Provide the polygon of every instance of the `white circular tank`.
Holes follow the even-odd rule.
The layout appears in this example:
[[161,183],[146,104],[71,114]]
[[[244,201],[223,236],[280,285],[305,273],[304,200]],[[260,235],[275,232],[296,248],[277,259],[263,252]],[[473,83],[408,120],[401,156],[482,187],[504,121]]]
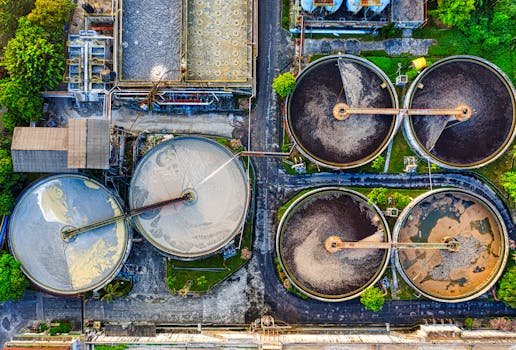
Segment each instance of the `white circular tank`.
[[215,253],[228,244],[242,229],[245,222],[249,200],[249,181],[241,162],[232,152],[216,142],[207,138],[187,136],[174,138],[160,144],[147,153],[137,166],[132,178],[129,202],[132,209],[138,208],[170,199],[180,197],[186,193],[192,196],[191,200],[170,204],[143,214],[134,218],[138,230],[157,248],[168,255],[185,259],[196,259]]
[[116,197],[106,188],[97,181],[78,175],[57,175],[40,180],[28,188],[20,198],[12,214],[9,231],[9,246],[15,258],[21,263],[23,271],[31,281],[39,287],[51,293],[62,295],[72,295],[101,288],[116,276],[126,259],[130,249],[129,231],[126,223],[122,220],[78,235],[70,239],[63,238],[63,230],[70,227],[78,227],[122,214],[122,207]]

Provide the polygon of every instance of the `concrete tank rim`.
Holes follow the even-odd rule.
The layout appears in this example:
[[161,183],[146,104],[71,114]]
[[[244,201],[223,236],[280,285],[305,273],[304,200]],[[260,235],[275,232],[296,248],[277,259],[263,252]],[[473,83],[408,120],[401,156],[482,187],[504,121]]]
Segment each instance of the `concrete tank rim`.
[[[184,254],[178,251],[173,251],[168,248],[161,245],[152,238],[141,225],[139,220],[133,220],[134,224],[141,235],[160,253],[170,258],[181,260],[194,260],[203,259],[214,255],[218,253],[238,235],[244,228],[247,219],[251,197],[250,192],[250,180],[247,176],[241,160],[235,159],[237,166],[247,185],[245,191],[246,199],[242,217],[238,227],[228,239],[208,251],[201,254]],[[218,148],[232,158],[235,154],[225,146],[206,136],[196,135],[183,135],[178,136],[174,136],[170,139],[164,141],[155,146],[146,153],[138,162],[132,174],[128,199],[128,206],[132,208],[133,198],[133,194],[132,190],[136,173],[147,158],[151,156],[153,152],[165,147],[169,144],[179,140],[189,139],[208,143]]]
[[394,267],[400,274],[405,282],[413,289],[429,299],[439,302],[452,303],[464,302],[475,299],[489,291],[497,282],[503,273],[509,257],[509,241],[507,228],[503,219],[497,208],[488,199],[469,190],[455,187],[446,187],[432,190],[419,195],[411,201],[411,202],[400,214],[394,225],[392,236],[393,242],[397,242],[399,234],[404,222],[415,207],[425,199],[436,194],[447,192],[456,192],[468,195],[479,201],[486,206],[493,216],[497,219],[501,234],[501,241],[504,252],[501,263],[496,274],[492,277],[490,282],[480,289],[470,295],[460,298],[447,298],[437,297],[426,292],[416,286],[407,275],[401,265],[397,249],[393,249]]
[[403,118],[401,122],[405,137],[410,147],[421,157],[446,169],[463,170],[480,168],[493,162],[503,155],[509,148],[516,137],[516,91],[514,86],[508,76],[497,66],[493,63],[480,57],[471,55],[454,55],[439,60],[422,71],[411,84],[408,89],[403,102],[403,108],[410,108],[417,86],[427,73],[438,67],[451,61],[467,61],[482,65],[490,70],[498,76],[509,92],[513,108],[513,120],[511,128],[511,136],[505,140],[504,144],[490,156],[480,161],[469,164],[461,164],[446,162],[429,153],[425,148],[417,139],[413,130],[410,117]]
[[372,279],[356,292],[347,296],[338,298],[332,298],[314,293],[300,286],[291,276],[283,261],[280,246],[280,238],[286,221],[290,213],[302,202],[309,197],[324,192],[337,191],[354,196],[361,200],[364,200],[370,207],[380,218],[385,230],[385,236],[388,242],[392,241],[390,229],[385,217],[380,209],[373,203],[369,203],[366,196],[354,190],[340,186],[326,186],[322,187],[316,187],[304,188],[310,191],[305,193],[292,202],[284,213],[279,223],[276,231],[275,244],[275,250],[280,265],[290,283],[307,296],[315,300],[326,302],[341,302],[351,300],[360,296],[365,290],[378,282],[384,274],[388,266],[391,254],[391,248],[387,249],[384,255],[382,264]]
[[[312,162],[320,166],[336,170],[357,168],[371,162],[377,157],[382,154],[395,137],[401,125],[402,119],[398,114],[393,116],[394,120],[388,137],[384,139],[383,143],[377,150],[367,157],[361,159],[352,163],[340,165],[336,163],[327,162],[317,157],[306,150],[301,145],[297,140],[291,126],[290,119],[291,98],[293,93],[287,95],[286,104],[286,113],[284,117],[284,121],[286,125],[286,129],[289,136],[293,141],[296,148],[301,154]],[[306,73],[321,63],[343,57],[363,65],[376,74],[387,83],[390,96],[394,108],[399,108],[400,104],[398,95],[392,82],[383,70],[372,62],[362,57],[349,54],[334,54],[322,57],[312,62],[299,73],[296,78],[296,85]]]
[[[65,296],[73,296],[90,291],[99,290],[111,282],[118,275],[129,256],[132,246],[132,231],[127,221],[124,222],[125,240],[125,246],[121,257],[112,272],[102,280],[88,288],[77,289],[72,291],[64,291],[44,284],[31,275],[29,271],[20,263],[20,267],[25,276],[40,289],[54,295]],[[118,194],[110,190],[99,181],[97,179],[80,174],[68,173],[59,174],[44,176],[34,181],[22,191],[16,200],[16,205],[13,210],[9,224],[9,232],[7,241],[9,249],[15,259],[19,261],[11,239],[11,235],[13,224],[12,218],[14,217],[18,208],[18,203],[40,185],[47,182],[61,178],[75,178],[90,181],[97,185],[111,195],[123,213],[124,207],[123,202]]]

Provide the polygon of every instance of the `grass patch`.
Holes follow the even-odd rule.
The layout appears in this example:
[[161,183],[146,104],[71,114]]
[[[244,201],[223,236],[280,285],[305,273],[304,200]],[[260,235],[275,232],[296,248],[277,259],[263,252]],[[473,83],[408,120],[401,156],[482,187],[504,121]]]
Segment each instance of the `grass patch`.
[[402,173],[404,166],[404,156],[417,156],[411,149],[404,137],[403,133],[400,130],[395,137],[393,141],[392,149],[390,158],[389,169],[388,168],[389,173]]
[[279,208],[278,207],[277,215],[278,221],[280,221],[285,213],[289,206],[300,197],[305,194],[314,189],[312,188],[308,189],[305,189],[298,192],[284,204]]
[[[244,229],[242,245],[242,250],[234,256],[225,261],[221,253],[205,259],[193,261],[185,261],[170,259],[167,260],[166,273],[166,283],[169,291],[175,294],[187,286],[190,293],[204,293],[210,291],[211,289],[237,271],[247,263],[248,259],[243,256],[242,251],[243,249],[251,250],[252,244],[253,220],[249,219]],[[200,268],[212,270],[195,270]]]
[[503,174],[513,169],[513,149],[516,145],[515,142],[503,155],[493,162],[487,165],[472,171],[478,174],[482,177],[486,177],[502,194],[508,195],[501,183],[501,178]]
[[414,37],[419,38],[431,38],[437,40],[437,45],[434,45],[429,48],[428,57],[435,59],[439,59],[453,55],[460,55],[465,54],[478,56],[487,59],[496,65],[507,74],[514,84],[516,81],[516,57],[513,53],[510,47],[500,45],[497,49],[487,51],[482,48],[482,44],[478,43],[472,43],[466,35],[457,29],[441,29],[428,25],[414,32]]
[[129,348],[129,346],[124,344],[119,344],[117,345],[94,345],[94,350],[124,350]]

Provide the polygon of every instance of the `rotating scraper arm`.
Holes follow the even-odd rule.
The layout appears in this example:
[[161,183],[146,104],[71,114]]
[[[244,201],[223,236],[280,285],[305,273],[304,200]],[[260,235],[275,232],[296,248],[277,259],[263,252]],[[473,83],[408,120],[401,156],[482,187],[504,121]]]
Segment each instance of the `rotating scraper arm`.
[[63,228],[62,233],[63,240],[68,241],[81,234],[99,228],[115,223],[121,220],[125,220],[142,214],[151,210],[161,208],[167,205],[180,202],[193,200],[193,195],[188,192],[179,197],[155,203],[142,207],[131,210],[120,215],[115,216],[111,217],[101,220],[79,227],[71,227],[67,226]]
[[330,236],[325,242],[325,247],[328,252],[335,253],[347,249],[391,249],[389,248],[398,249],[421,249],[458,251],[458,242],[451,239],[447,239],[443,242],[429,242],[425,243],[407,242],[378,242],[361,240],[357,242],[346,242],[337,236]]

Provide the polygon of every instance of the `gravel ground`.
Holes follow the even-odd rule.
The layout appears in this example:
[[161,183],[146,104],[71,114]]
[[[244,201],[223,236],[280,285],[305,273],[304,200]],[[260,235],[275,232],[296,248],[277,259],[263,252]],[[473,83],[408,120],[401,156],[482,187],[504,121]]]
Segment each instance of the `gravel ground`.
[[162,79],[169,81],[179,80],[180,52],[181,31],[180,27],[181,9],[180,0],[124,0],[122,18],[122,80],[143,81],[156,81]]

